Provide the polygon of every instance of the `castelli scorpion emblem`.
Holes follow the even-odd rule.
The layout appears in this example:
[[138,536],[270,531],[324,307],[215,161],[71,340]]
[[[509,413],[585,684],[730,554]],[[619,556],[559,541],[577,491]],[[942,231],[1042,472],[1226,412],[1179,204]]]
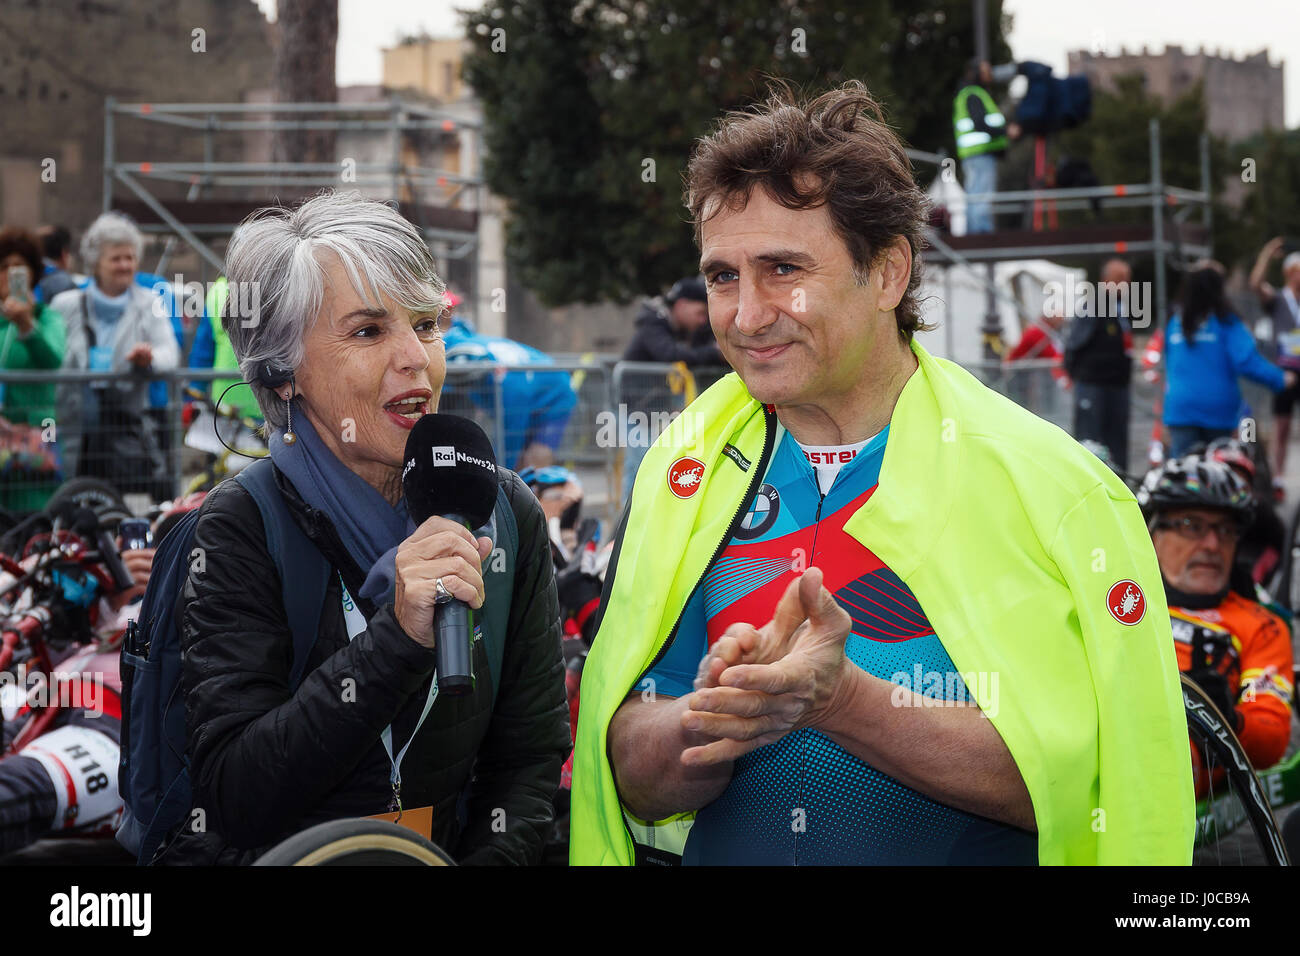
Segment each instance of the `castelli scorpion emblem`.
[[668,485],[673,494],[680,498],[690,498],[700,487],[705,466],[703,462],[695,458],[689,457],[684,457],[676,460],[670,467],[668,474]]
[[1139,623],[1144,616],[1146,608],[1145,596],[1137,583],[1128,579],[1117,582],[1109,590],[1106,601],[1108,611],[1119,623],[1130,626]]

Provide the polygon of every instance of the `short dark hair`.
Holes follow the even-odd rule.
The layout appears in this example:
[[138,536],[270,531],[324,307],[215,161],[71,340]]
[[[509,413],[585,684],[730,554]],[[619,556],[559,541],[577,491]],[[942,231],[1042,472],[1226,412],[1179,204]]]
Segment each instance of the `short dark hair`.
[[21,256],[31,271],[31,282],[33,286],[41,280],[44,271],[40,248],[35,235],[27,229],[16,226],[6,226],[0,229],[0,261],[15,253]]
[[686,300],[700,302],[707,302],[707,288],[704,278],[700,276],[691,276],[679,280],[673,285],[665,296],[665,300],[668,305],[672,305],[681,300]]
[[72,248],[72,237],[68,228],[61,225],[44,225],[37,231],[44,257],[53,261],[57,261]]
[[687,168],[685,202],[693,218],[696,242],[700,242],[701,224],[724,207],[735,210],[744,207],[756,185],[788,209],[807,209],[827,205],[834,231],[847,246],[859,281],[864,281],[881,250],[902,235],[912,251],[912,270],[907,289],[895,310],[900,338],[909,343],[913,332],[933,329],[921,321],[917,295],[930,202],[915,181],[902,141],[884,121],[882,110],[865,85],[855,79],[810,100],[800,101],[786,83],[774,82],[764,103],[750,110],[727,114],[712,133],[697,142]]

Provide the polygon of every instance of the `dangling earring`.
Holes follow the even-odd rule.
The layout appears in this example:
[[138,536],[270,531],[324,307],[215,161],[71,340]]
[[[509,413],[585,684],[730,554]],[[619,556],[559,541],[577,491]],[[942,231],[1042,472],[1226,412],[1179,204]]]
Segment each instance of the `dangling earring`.
[[292,399],[294,395],[295,384],[291,382],[291,392],[290,396],[284,399],[286,406],[287,425],[285,433],[282,440],[286,446],[291,446],[297,441],[297,436],[293,433],[292,424]]

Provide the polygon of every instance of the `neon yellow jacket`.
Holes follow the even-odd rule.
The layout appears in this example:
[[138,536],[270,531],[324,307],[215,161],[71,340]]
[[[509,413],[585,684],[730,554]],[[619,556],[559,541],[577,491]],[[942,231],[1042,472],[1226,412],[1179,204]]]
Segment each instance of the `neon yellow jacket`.
[[[877,491],[846,524],[846,531],[879,556],[913,591],[958,671],[998,673],[1001,697],[991,719],[1018,765],[1034,805],[1041,864],[1190,864],[1194,832],[1194,798],[1186,724],[1168,612],[1153,547],[1133,495],[1111,471],[1064,432],[988,389],[958,365],[934,358],[913,342],[919,368],[906,383],[892,417]],[[607,758],[607,732],[612,715],[660,653],[684,606],[762,478],[777,424],[732,373],[699,397],[652,446],[640,467],[595,643],[585,666],[574,761],[571,826],[572,864],[630,864],[634,850]],[[1135,581],[1145,596],[1145,611],[1136,623],[1123,624],[1108,609],[1108,595],[1116,582]],[[688,454],[705,463],[701,487],[688,499],[670,493],[666,477],[672,463]],[[689,825],[690,815],[649,829],[677,832]]]
[[954,131],[958,157],[962,159],[986,153],[1004,151],[1010,142],[1005,134],[995,135],[989,132],[977,130],[968,109],[968,98],[973,95],[981,101],[985,110],[984,124],[992,129],[1005,129],[1005,120],[991,96],[981,85],[968,85],[959,91],[954,101]]
[[[221,320],[221,316],[228,293],[228,280],[223,274],[210,286],[205,305],[206,320],[211,322],[215,348],[213,367],[217,369],[238,369],[239,365],[232,346]],[[225,393],[223,405],[233,407],[242,417],[262,419],[262,412],[252,391],[248,386],[238,386],[242,379],[215,379],[211,386],[211,397],[214,403]]]

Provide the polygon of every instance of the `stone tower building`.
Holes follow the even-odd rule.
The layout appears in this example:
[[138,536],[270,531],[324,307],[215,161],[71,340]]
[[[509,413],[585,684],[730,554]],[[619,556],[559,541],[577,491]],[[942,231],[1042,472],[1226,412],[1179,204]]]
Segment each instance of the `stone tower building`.
[[1069,72],[1087,74],[1095,86],[1113,89],[1114,77],[1135,72],[1144,76],[1147,91],[1168,103],[1185,93],[1199,80],[1203,82],[1209,133],[1234,141],[1241,140],[1267,128],[1284,129],[1283,66],[1270,64],[1266,49],[1240,59],[1207,51],[1185,52],[1180,45],[1168,45],[1162,53],[1151,53],[1145,48],[1131,53],[1122,48],[1118,55],[1093,54],[1087,51],[1073,51],[1068,54]]

